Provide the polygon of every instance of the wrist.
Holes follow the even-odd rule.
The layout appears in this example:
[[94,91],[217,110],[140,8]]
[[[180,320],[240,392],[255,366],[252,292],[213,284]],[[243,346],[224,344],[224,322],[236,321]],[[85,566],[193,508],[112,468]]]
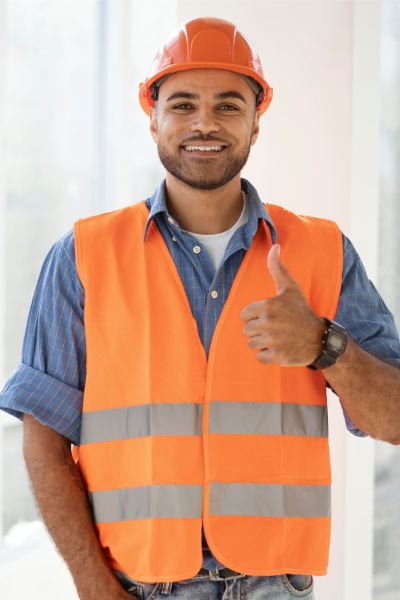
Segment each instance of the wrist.
[[320,353],[313,362],[307,365],[307,368],[314,370],[319,370],[327,368],[335,364],[345,351],[347,346],[347,333],[344,327],[334,321],[329,320],[328,318],[322,317],[320,321],[319,336],[320,334]]
[[315,336],[316,342],[313,362],[319,357],[322,352],[323,348],[323,338],[327,328],[327,324],[326,320],[322,317],[318,317],[318,321],[316,325],[316,331]]
[[75,583],[80,600],[97,600],[101,598],[105,600],[109,598],[117,598],[124,597],[124,590],[122,586],[111,570],[107,565],[105,569],[99,568],[99,564],[96,564],[93,569],[88,569],[77,578],[75,578]]

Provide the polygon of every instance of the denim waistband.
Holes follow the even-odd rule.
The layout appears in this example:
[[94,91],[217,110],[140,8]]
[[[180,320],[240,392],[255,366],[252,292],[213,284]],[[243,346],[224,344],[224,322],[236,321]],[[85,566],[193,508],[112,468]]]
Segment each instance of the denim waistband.
[[245,574],[237,572],[228,568],[208,570],[208,569],[201,568],[198,573],[193,578],[209,577],[213,580],[228,579],[240,577],[244,577]]
[[[208,577],[212,580],[216,581],[221,580],[226,580],[245,577],[245,574],[237,572],[228,568],[218,569],[218,568],[210,570],[206,569],[202,567],[197,574],[187,580],[198,579],[203,579]],[[141,581],[135,581],[131,579],[124,573],[115,569],[114,572],[118,579],[122,582],[124,581],[133,584],[137,583],[141,585]],[[166,586],[170,586],[173,584],[170,582],[164,582],[159,585]]]

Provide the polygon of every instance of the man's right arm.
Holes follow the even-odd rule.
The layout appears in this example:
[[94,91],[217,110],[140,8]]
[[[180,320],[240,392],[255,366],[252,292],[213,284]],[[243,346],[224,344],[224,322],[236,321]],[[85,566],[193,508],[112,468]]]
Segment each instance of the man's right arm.
[[44,521],[61,554],[69,567],[81,600],[126,600],[133,597],[125,592],[115,577],[103,552],[96,532],[88,496],[77,465],[72,458],[69,441],[52,429],[40,423],[27,413],[24,417],[24,456],[36,499]]
[[72,443],[79,444],[83,397],[86,374],[86,348],[84,324],[84,291],[76,272],[73,229],[52,245],[42,265],[31,304],[23,343],[22,360],[0,392],[0,408],[24,421],[24,454],[37,502],[49,530],[72,572],[81,598],[87,600],[132,598],[123,589],[115,577],[103,554],[93,522],[87,494],[78,468],[73,461],[70,449]]

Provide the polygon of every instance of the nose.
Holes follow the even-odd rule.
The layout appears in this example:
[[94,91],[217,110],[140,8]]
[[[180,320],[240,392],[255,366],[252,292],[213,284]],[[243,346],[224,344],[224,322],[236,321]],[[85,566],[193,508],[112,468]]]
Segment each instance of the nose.
[[211,109],[205,108],[200,108],[194,113],[193,120],[190,127],[193,132],[200,132],[206,134],[213,132],[217,132],[220,130],[220,126],[218,122],[217,116]]

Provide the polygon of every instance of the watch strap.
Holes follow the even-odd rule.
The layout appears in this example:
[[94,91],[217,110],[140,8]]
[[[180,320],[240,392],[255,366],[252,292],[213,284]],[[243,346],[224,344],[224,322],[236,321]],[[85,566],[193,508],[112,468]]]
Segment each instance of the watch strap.
[[[306,367],[314,370],[320,370],[326,368],[335,364],[340,355],[344,352],[347,344],[347,337],[345,328],[333,321],[325,317],[322,317],[326,323],[326,327],[323,334],[322,341],[322,350],[320,355],[309,365]],[[336,350],[331,347],[327,343],[329,337],[333,331],[340,335],[344,340],[343,346],[340,350]]]

